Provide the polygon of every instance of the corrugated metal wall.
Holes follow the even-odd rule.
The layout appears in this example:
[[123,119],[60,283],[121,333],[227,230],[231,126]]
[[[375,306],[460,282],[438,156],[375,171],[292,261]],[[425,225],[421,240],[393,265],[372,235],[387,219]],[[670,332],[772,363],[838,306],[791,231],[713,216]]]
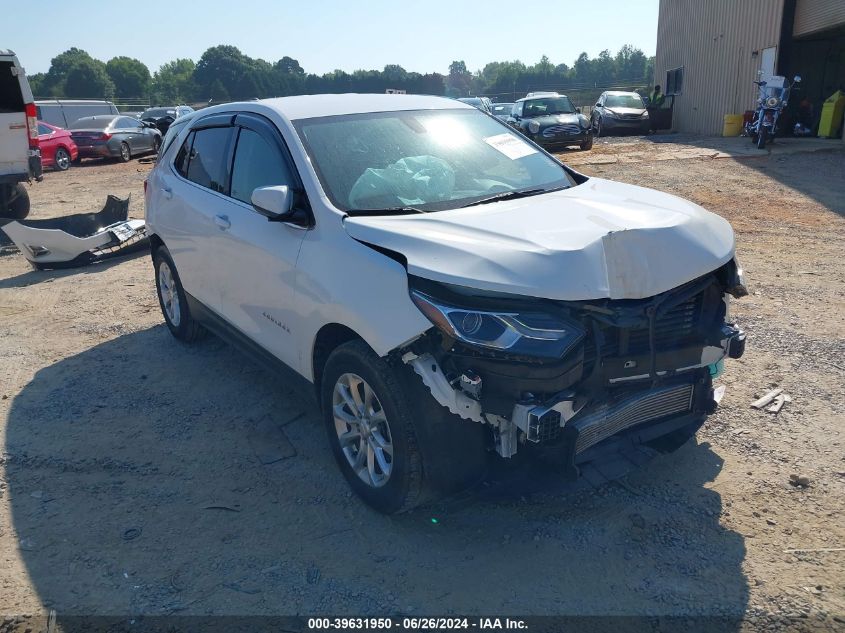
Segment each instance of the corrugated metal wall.
[[797,0],[793,35],[797,37],[832,28],[845,24],[845,0]]
[[755,80],[763,49],[778,46],[785,0],[660,0],[659,20],[655,68],[655,83],[665,85],[666,71],[684,66],[683,93],[674,99],[673,129],[683,132],[713,135],[721,134],[725,114],[740,113],[753,107],[756,94]]

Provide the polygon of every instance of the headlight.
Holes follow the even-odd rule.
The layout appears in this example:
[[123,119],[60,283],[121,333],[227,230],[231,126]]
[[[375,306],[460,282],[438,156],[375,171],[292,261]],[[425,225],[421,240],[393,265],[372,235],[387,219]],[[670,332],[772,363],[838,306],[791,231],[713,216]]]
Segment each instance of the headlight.
[[772,108],[777,107],[780,101],[779,97],[771,96],[773,97],[769,97],[766,101],[767,106]]
[[640,116],[641,119],[647,119],[649,118],[649,114],[648,111],[644,111]]
[[585,330],[579,325],[549,314],[518,311],[495,312],[463,308],[444,304],[420,292],[411,290],[411,298],[424,315],[445,334],[469,345],[518,355],[553,358],[561,358],[584,338]]
[[618,114],[606,108],[602,114],[602,115],[611,118],[618,118]]
[[535,120],[530,120],[532,121],[529,121],[527,126],[530,133],[535,134],[539,132],[540,128],[540,124]]

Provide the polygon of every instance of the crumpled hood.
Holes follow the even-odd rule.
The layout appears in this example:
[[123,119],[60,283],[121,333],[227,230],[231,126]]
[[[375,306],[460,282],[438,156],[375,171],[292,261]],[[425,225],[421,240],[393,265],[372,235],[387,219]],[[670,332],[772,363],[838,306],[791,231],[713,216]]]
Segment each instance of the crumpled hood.
[[482,290],[558,300],[637,299],[657,295],[714,270],[734,257],[734,234],[729,222],[690,202],[668,194],[593,177],[582,184],[563,191],[460,209],[408,216],[346,217],[344,223],[347,234],[360,241],[397,252],[406,257],[410,274],[438,281]]

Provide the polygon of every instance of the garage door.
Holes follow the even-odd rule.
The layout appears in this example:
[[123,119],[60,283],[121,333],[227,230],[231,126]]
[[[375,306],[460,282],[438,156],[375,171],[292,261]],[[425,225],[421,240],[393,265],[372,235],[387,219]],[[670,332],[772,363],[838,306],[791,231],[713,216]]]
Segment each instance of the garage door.
[[793,36],[798,37],[845,25],[845,0],[797,0]]

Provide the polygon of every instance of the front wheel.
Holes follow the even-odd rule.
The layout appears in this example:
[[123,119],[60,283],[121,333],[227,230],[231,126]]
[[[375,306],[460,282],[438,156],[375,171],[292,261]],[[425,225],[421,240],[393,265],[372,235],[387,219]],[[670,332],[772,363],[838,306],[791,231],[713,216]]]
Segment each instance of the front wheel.
[[61,171],[65,171],[68,170],[71,164],[70,154],[68,152],[64,147],[61,147],[56,150],[54,161],[57,169]]
[[411,509],[423,500],[423,460],[419,449],[410,406],[403,396],[404,391],[393,369],[361,340],[344,343],[331,353],[324,369],[320,395],[324,421],[335,458],[345,478],[356,493],[368,504],[380,512],[389,514]]
[[760,129],[757,135],[756,144],[757,148],[764,151],[767,140],[768,133],[766,128],[764,126],[760,126]]
[[603,126],[601,117],[600,116],[597,120],[596,125],[596,136],[600,137],[604,136],[605,132],[603,128]]
[[586,151],[592,149],[593,145],[593,136],[591,135],[587,137],[587,139],[580,143],[580,149]]

